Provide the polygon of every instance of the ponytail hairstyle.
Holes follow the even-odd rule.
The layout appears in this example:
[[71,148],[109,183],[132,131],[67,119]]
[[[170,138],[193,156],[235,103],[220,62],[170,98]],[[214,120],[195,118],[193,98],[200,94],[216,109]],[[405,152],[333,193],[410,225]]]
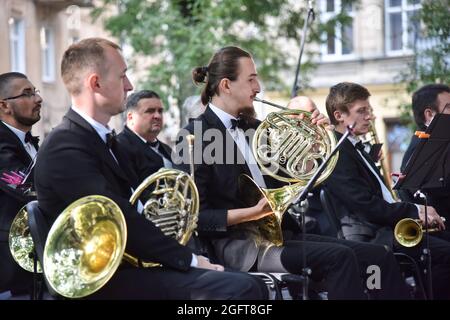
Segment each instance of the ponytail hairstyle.
[[239,47],[229,46],[221,49],[215,53],[207,66],[197,67],[192,70],[192,77],[195,84],[206,83],[201,94],[201,100],[204,105],[207,105],[215,94],[219,95],[218,87],[220,82],[224,77],[232,81],[237,79],[239,72],[239,58],[245,57],[247,58],[251,58],[250,54]]

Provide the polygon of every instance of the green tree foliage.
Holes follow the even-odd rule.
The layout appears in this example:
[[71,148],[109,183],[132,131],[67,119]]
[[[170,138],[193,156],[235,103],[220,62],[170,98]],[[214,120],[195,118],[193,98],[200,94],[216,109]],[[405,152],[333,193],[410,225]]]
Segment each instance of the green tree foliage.
[[[414,55],[407,72],[402,73],[400,78],[402,82],[406,83],[407,92],[411,94],[420,87],[426,84],[433,83],[437,83],[450,84],[450,72],[449,68],[450,58],[450,0],[423,0],[421,9],[417,17],[417,25],[421,27],[418,31],[418,38],[414,46]],[[402,114],[402,118],[407,123],[411,125],[413,120],[411,104],[406,104],[401,106]]]
[[[206,65],[212,54],[221,47],[228,45],[239,45],[253,54],[266,90],[275,90],[288,92],[291,85],[280,79],[281,70],[294,73],[299,49],[300,38],[307,9],[305,0],[302,8],[292,9],[296,1],[280,0],[123,0],[103,0],[102,6],[94,9],[93,15],[97,17],[106,12],[112,12],[104,8],[120,9],[118,14],[105,16],[105,26],[115,36],[122,39],[133,48],[135,53],[152,58],[158,62],[147,67],[147,76],[139,88],[151,88],[158,91],[166,100],[170,95],[180,107],[186,97],[198,93],[199,89],[194,87],[191,78],[191,72],[194,67]],[[320,42],[322,32],[334,30],[335,23],[349,23],[349,18],[344,12],[326,24],[319,24],[319,19],[315,20],[308,35],[307,44]],[[306,87],[306,76],[314,65],[303,57],[301,81],[301,87]],[[290,39],[297,45],[296,52],[288,52],[282,39]],[[141,66],[135,65],[135,70],[140,71]],[[357,2],[351,0],[345,2]]]

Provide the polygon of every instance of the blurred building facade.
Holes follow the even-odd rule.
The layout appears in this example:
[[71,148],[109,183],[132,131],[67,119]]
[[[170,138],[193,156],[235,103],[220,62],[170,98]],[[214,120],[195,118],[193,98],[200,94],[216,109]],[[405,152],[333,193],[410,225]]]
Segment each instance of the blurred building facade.
[[[59,123],[70,105],[70,100],[60,76],[60,65],[62,56],[66,48],[71,44],[83,38],[95,36],[112,38],[104,31],[100,20],[94,23],[89,15],[92,4],[92,0],[76,0],[72,1],[54,0],[0,0],[0,40],[3,45],[3,50],[0,50],[0,73],[15,71],[25,73],[30,80],[40,91],[44,101],[41,111],[41,120],[33,127],[33,133],[44,137],[55,126]],[[114,119],[113,128],[122,124],[121,119]]]
[[[407,95],[405,88],[398,76],[409,69],[408,64],[412,59],[414,46],[419,40],[419,26],[414,18],[421,8],[420,0],[360,0],[358,5],[348,5],[343,8],[353,19],[353,23],[346,28],[336,27],[335,35],[328,36],[324,44],[319,48],[320,56],[317,69],[311,77],[311,86],[314,90],[309,90],[306,94],[314,99],[323,112],[325,112],[325,99],[330,87],[336,83],[346,81],[359,83],[368,88],[371,94],[370,100],[376,116],[376,127],[379,138],[384,144],[384,153],[391,171],[398,172],[403,154],[409,142],[411,133],[410,129],[401,125],[399,119],[399,105],[410,101],[411,97]],[[320,19],[325,22],[340,12],[346,0],[319,0],[315,2],[319,13],[316,19]]]

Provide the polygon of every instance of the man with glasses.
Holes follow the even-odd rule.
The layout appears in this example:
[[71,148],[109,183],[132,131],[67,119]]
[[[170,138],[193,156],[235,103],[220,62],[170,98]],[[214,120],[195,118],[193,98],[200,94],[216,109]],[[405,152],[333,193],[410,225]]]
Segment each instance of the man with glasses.
[[[27,293],[32,282],[31,273],[24,270],[14,261],[9,249],[8,240],[9,231],[12,221],[19,210],[25,203],[21,194],[14,186],[20,184],[29,171],[38,149],[38,138],[31,135],[32,126],[40,119],[40,112],[42,99],[39,93],[25,75],[17,72],[8,72],[0,75],[0,183],[1,187],[0,194],[0,292],[9,290],[14,294]],[[33,175],[29,174],[26,182],[30,183]]]

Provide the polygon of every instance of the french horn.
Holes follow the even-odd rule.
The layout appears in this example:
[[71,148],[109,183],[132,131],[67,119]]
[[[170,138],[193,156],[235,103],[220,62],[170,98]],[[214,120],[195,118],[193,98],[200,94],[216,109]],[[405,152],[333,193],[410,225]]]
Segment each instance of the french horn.
[[[11,254],[14,259],[18,264],[21,267],[27,271],[34,272],[34,243],[30,233],[28,222],[28,213],[25,204],[19,211],[12,222],[9,233],[9,246]],[[38,273],[42,273],[42,269],[38,260],[36,270]]]
[[126,245],[127,233],[125,218],[119,206],[109,198],[98,195],[92,195],[81,198],[69,205],[58,217],[53,224],[49,232],[44,249],[43,266],[45,275],[50,286],[59,294],[68,298],[81,298],[89,295],[97,291],[106,284],[113,275],[121,263]]
[[[280,188],[274,189],[265,189],[260,187],[248,175],[241,175],[240,180],[240,188],[246,195],[244,201],[249,204],[255,204],[262,194],[267,200],[274,214],[249,223],[256,223],[260,234],[263,238],[278,246],[282,245],[283,241],[281,226],[284,213],[304,188],[322,163],[331,153],[336,143],[336,139],[332,131],[327,130],[322,126],[310,124],[311,113],[299,110],[293,110],[259,99],[254,100],[283,109],[282,111],[270,113],[262,123],[257,128],[253,138],[252,149],[255,159],[263,173],[288,184]],[[321,175],[315,185],[321,184],[331,173],[337,163],[338,153],[330,161],[328,166]]]
[[[189,134],[186,138],[188,143],[190,160],[190,174],[176,169],[162,168],[158,171],[145,179],[136,189],[128,201],[134,206],[138,200],[144,198],[143,214],[145,218],[155,224],[166,235],[172,237],[182,245],[186,245],[197,227],[199,208],[199,197],[198,190],[195,184],[194,177],[193,148],[194,136]],[[160,266],[158,263],[142,261],[130,255],[125,254],[125,259],[135,266],[148,267]]]

